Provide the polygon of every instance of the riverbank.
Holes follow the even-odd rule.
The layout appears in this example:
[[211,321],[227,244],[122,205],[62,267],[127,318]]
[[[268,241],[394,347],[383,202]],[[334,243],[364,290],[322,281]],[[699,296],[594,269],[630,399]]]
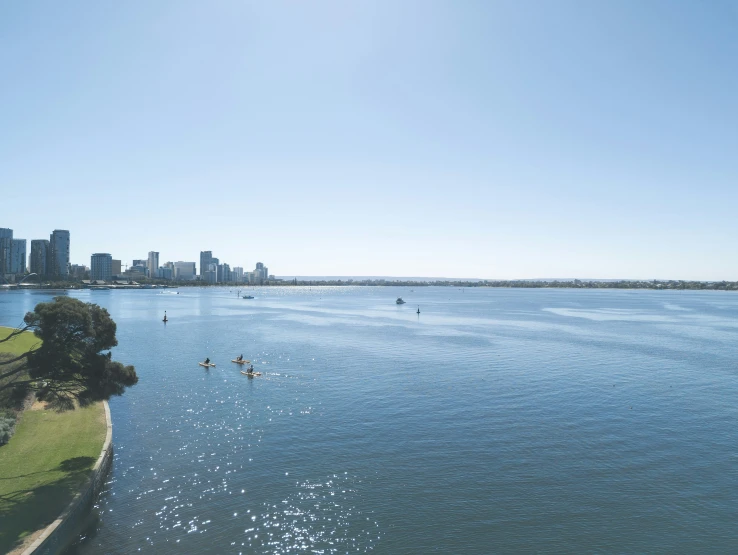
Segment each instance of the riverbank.
[[[6,445],[0,447],[0,553],[24,549],[66,510],[86,483],[101,456],[108,432],[105,403],[97,403],[91,406],[61,413],[45,409],[41,403],[35,403],[21,414],[14,434]],[[38,341],[30,332],[0,346],[0,352],[20,355]],[[13,330],[0,327],[0,337],[6,337]]]
[[423,281],[399,279],[340,279],[290,280],[280,279],[257,284],[231,282],[227,283],[209,283],[198,281],[160,282],[153,283],[149,282],[126,285],[109,285],[92,286],[75,283],[57,283],[45,285],[27,284],[17,285],[13,284],[0,286],[7,289],[69,290],[76,289],[117,289],[121,290],[136,289],[146,290],[153,289],[197,287],[227,287],[238,290],[245,290],[256,287],[354,287],[439,287],[529,289],[627,289],[650,290],[703,290],[738,291],[738,281],[696,281],[674,280],[488,280],[433,280]]

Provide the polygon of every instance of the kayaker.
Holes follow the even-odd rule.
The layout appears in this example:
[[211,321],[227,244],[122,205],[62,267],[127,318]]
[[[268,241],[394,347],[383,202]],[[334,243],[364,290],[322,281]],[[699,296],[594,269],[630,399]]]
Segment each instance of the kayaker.
[[253,373],[254,372],[254,368],[251,364],[248,370],[249,373]]
[[238,361],[242,361],[243,360],[243,356],[242,354],[238,356],[237,359]]
[[204,362],[205,364],[209,364],[210,363],[210,359],[208,358],[206,358]]

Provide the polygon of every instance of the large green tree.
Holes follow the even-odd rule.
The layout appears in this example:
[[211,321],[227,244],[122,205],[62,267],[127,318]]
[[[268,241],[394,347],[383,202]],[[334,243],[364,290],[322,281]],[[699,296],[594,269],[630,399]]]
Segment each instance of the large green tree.
[[3,341],[7,341],[23,331],[32,331],[40,341],[37,348],[18,356],[0,362],[0,391],[10,388],[35,390],[39,398],[61,409],[73,408],[76,400],[82,406],[115,395],[121,395],[126,388],[137,383],[138,379],[134,368],[112,360],[110,349],[118,344],[116,337],[116,325],[106,310],[95,304],[83,302],[73,298],[60,296],[47,303],[39,303],[32,312],[27,312],[22,325]]

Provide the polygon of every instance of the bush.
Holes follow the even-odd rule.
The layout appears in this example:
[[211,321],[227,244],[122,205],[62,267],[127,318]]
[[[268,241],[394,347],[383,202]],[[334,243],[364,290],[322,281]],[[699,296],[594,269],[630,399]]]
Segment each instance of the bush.
[[0,445],[3,445],[7,443],[14,433],[16,421],[16,417],[14,413],[10,413],[2,412],[0,415]]

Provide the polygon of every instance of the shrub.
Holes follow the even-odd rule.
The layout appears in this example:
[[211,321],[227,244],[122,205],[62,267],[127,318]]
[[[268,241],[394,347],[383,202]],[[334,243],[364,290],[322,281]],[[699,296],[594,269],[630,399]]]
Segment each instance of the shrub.
[[3,445],[7,443],[14,433],[16,421],[16,417],[14,413],[0,412],[0,445]]

